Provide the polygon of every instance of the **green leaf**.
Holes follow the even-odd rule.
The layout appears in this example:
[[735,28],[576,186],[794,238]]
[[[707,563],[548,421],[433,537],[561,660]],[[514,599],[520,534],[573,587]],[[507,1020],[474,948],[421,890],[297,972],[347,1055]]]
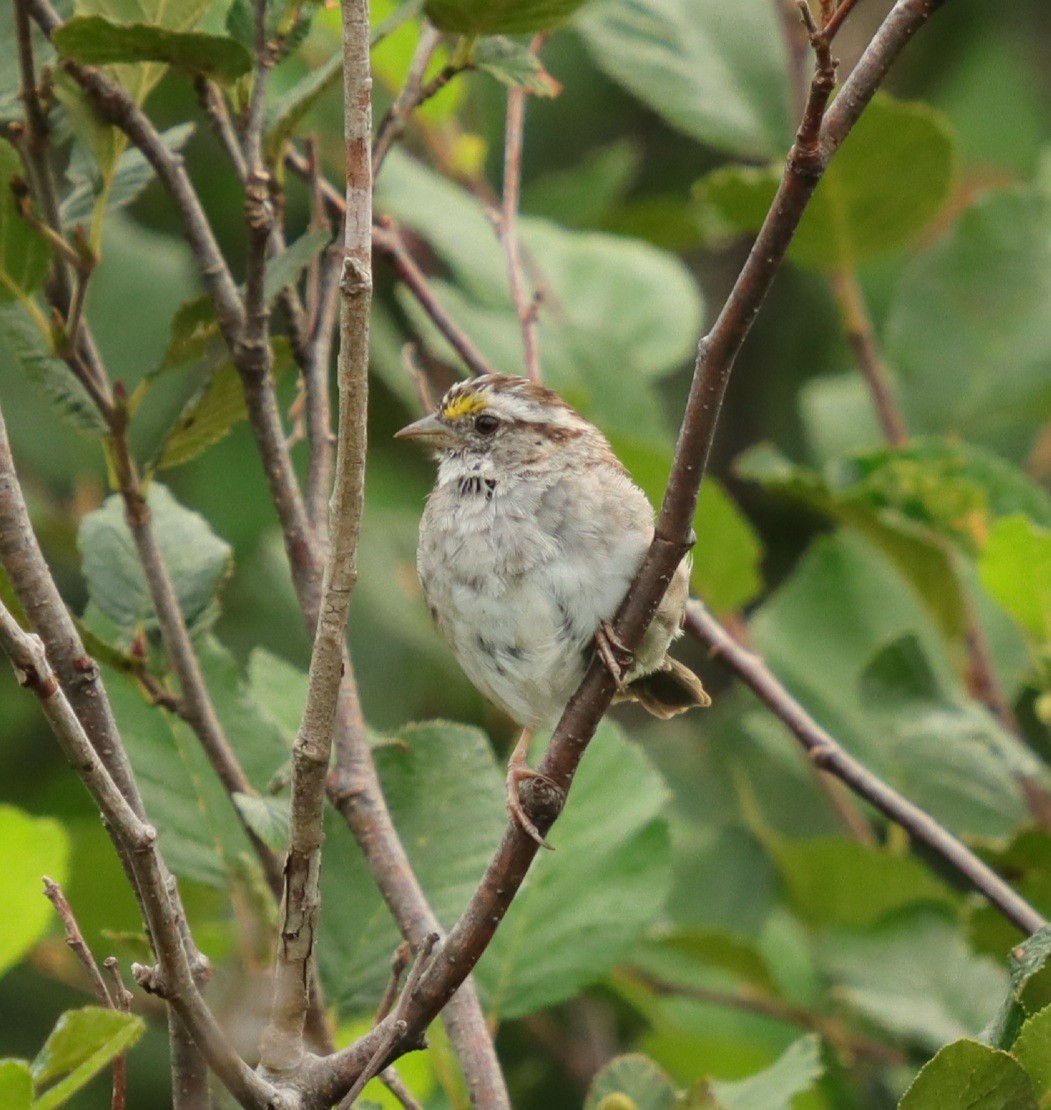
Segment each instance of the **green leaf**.
[[[503,775],[498,771],[485,736],[474,728],[442,722],[406,726],[389,743],[374,750],[377,769],[390,811],[415,872],[440,922],[446,929],[456,920],[481,878],[506,825]],[[320,877],[327,924],[319,940],[319,968],[330,999],[346,1014],[373,1013],[389,977],[390,958],[401,938],[373,884],[359,850],[341,816],[330,812],[326,817],[325,865]]]
[[[154,178],[154,170],[140,150],[134,147],[125,151],[116,162],[107,199],[107,209],[120,208],[132,203]],[[102,180],[95,174],[92,179],[82,177],[63,201],[61,207],[61,218],[64,225],[71,226],[91,219],[96,198],[102,187]],[[181,151],[195,131],[195,124],[185,123],[161,133],[162,142],[173,152]]]
[[682,132],[716,148],[748,158],[773,157],[787,150],[792,135],[785,49],[777,10],[764,0],[736,0],[731,11],[721,0],[595,0],[576,21],[595,64]]
[[268,716],[280,730],[290,749],[298,732],[307,693],[307,676],[293,665],[261,648],[256,648],[251,653],[248,664],[248,680],[252,698],[260,710]]
[[1051,642],[1051,530],[1036,524],[1027,517],[1019,514],[999,519],[991,530],[979,560],[979,571],[984,587],[1038,645]]
[[254,834],[275,852],[282,852],[287,849],[289,842],[289,826],[290,816],[288,800],[240,793],[233,793],[232,799],[242,818]]
[[[747,518],[730,497],[717,479],[706,478],[701,488],[693,524],[698,540],[691,553],[693,563],[691,575],[691,586],[718,615],[735,612],[756,596],[762,588],[760,568],[762,549],[758,536]],[[660,505],[671,469],[672,447],[658,446],[651,440],[615,433],[609,437],[614,450],[654,506]]]
[[[950,195],[955,159],[952,132],[946,120],[927,105],[897,101],[884,94],[877,94],[829,165],[789,246],[789,257],[804,266],[820,270],[851,269],[875,255],[912,244],[941,212]],[[698,183],[697,194],[702,203],[713,206],[735,229],[756,232],[767,215],[783,172],[781,164],[761,168],[734,166],[718,169]]]
[[[630,1054],[613,1058],[592,1080],[584,1104],[584,1110],[612,1110],[616,1107],[632,1107],[638,1110],[674,1110],[677,1104],[677,1092],[668,1075],[653,1061],[640,1054]],[[629,1101],[619,1103],[614,1101],[618,1096]]]
[[14,966],[49,929],[55,921],[53,908],[43,896],[41,882],[43,876],[49,876],[61,885],[65,883],[68,871],[69,843],[65,830],[56,821],[46,818],[35,818],[12,806],[2,805],[0,809],[0,854],[4,860],[4,912],[0,917],[0,975]]
[[1012,1046],[1027,1015],[1022,999],[1023,992],[1031,979],[1046,966],[1051,952],[1051,925],[1045,925],[1040,930],[1012,949],[1010,953],[1010,989],[998,1012],[982,1032],[982,1040],[995,1047],[1007,1049]]
[[51,248],[45,239],[28,225],[19,213],[12,185],[15,180],[24,180],[21,162],[14,150],[6,141],[0,141],[0,303],[25,298],[42,284],[47,276],[51,262]]
[[873,925],[901,908],[925,902],[953,905],[947,888],[934,878],[929,869],[912,856],[893,854],[884,849],[835,837],[825,837],[803,841],[775,843],[772,850],[787,887],[792,908],[801,919],[814,926],[839,925],[862,927]]
[[580,161],[569,168],[549,172],[523,185],[522,209],[527,215],[549,219],[566,227],[593,227],[603,222],[628,191],[640,168],[642,154],[631,141],[622,140],[605,147],[584,153]]
[[79,431],[98,436],[108,431],[105,421],[85,389],[64,361],[51,353],[47,342],[23,305],[0,303],[0,334],[18,368],[25,377],[39,387],[54,405],[62,419]]
[[[664,434],[664,420],[656,394],[646,386],[689,360],[700,324],[701,304],[694,282],[677,258],[641,242],[595,233],[574,233],[539,220],[521,220],[522,243],[535,263],[545,300],[539,310],[539,341],[545,381],[606,428],[633,434]],[[515,374],[522,370],[521,333],[510,297],[504,257],[482,205],[466,192],[395,149],[388,157],[378,188],[377,210],[391,214],[426,238],[448,264],[458,284],[434,280],[431,287],[442,304],[469,333],[497,370]],[[433,353],[452,362],[458,359],[411,297],[399,290],[399,302]],[[615,383],[631,383],[632,388],[610,388]]]
[[1037,1100],[1041,1100],[1051,1093],[1051,1006],[1047,1006],[1025,1022],[1011,1050],[1012,1054],[1026,1071],[1032,1083]]
[[548,836],[556,851],[536,863],[476,970],[490,1010],[505,1019],[518,1017],[563,1000],[608,971],[623,956],[644,929],[660,915],[670,887],[671,854],[668,827],[661,814],[667,798],[665,786],[639,748],[625,741],[614,725],[604,724],[598,731],[576,777],[571,802]]
[[326,62],[315,68],[271,104],[267,112],[264,145],[264,152],[269,161],[276,163],[286,143],[310,110],[327,94],[338,87],[342,78],[342,52],[337,49]]
[[583,4],[585,0],[426,0],[424,10],[429,19],[440,29],[470,36],[501,34],[523,34],[555,28],[563,23]]
[[64,22],[52,35],[52,40],[61,55],[83,64],[98,65],[117,63],[160,62],[193,74],[228,83],[251,71],[253,57],[241,44],[230,38],[196,32],[171,30],[149,23],[119,23],[99,15],[78,15]]
[[[146,494],[155,532],[185,620],[191,631],[199,631],[214,620],[218,590],[231,568],[231,548],[214,533],[202,516],[180,505],[164,485],[152,482]],[[126,634],[132,634],[138,627],[157,628],[153,604],[135,545],[124,518],[123,500],[119,495],[111,495],[100,508],[84,516],[77,539],[91,602]]]
[[956,924],[929,910],[913,909],[866,931],[835,930],[825,934],[817,952],[817,960],[834,985],[836,996],[885,1029],[934,1050],[948,1041],[977,1034],[986,1022],[995,999],[1003,994],[1006,976],[990,959],[973,955],[966,946]]
[[[991,838],[1009,838],[1026,819],[1026,809],[1013,770],[1025,749],[976,721],[955,718],[957,698],[969,705],[935,628],[904,581],[880,555],[857,540],[841,534],[814,543],[791,577],[751,620],[753,642],[789,689],[858,759],[959,834]],[[877,695],[866,698],[861,678],[870,664],[889,645],[911,635],[918,639],[925,674],[934,674],[937,685],[923,695],[908,694],[934,725],[941,719],[949,725],[929,736],[908,719],[909,704],[884,714]],[[1006,759],[1000,742],[1010,743],[1010,758]],[[953,729],[962,723],[968,725],[958,736]]]
[[1019,1063],[1006,1053],[971,1040],[961,1040],[944,1047],[925,1065],[899,1103],[899,1110],[1037,1110],[1031,1082]]
[[20,1059],[2,1059],[0,1063],[0,1104],[7,1110],[30,1110],[32,1102],[33,1090],[32,1074],[28,1062]]
[[929,252],[914,259],[899,282],[888,313],[885,331],[885,356],[898,373],[908,424],[918,432],[941,432],[979,439],[1020,460],[1025,457],[1033,430],[1051,414],[1051,316],[1045,309],[1051,298],[1051,199],[1037,190],[1016,190],[985,195],[963,215],[950,234],[939,239]]
[[232,362],[226,362],[219,368],[199,395],[192,398],[178,418],[166,440],[156,470],[164,470],[179,466],[196,458],[209,447],[223,439],[237,422],[248,417],[240,376]]
[[159,367],[153,372],[154,376],[162,370],[174,368],[210,356],[215,360],[226,353],[226,348],[220,335],[211,300],[206,294],[181,303],[171,319],[169,340],[164,357]]
[[513,88],[523,88],[530,94],[541,97],[555,97],[561,90],[561,86],[547,71],[540,60],[525,43],[500,36],[491,36],[482,39],[474,47],[472,59],[476,68],[490,75],[503,85]]
[[758,1074],[736,1081],[714,1081],[710,1083],[711,1092],[716,1098],[721,1110],[791,1110],[795,1096],[811,1090],[824,1073],[820,1055],[820,1038],[816,1035],[808,1035],[794,1042],[773,1065]]
[[37,1090],[49,1087],[33,1104],[33,1110],[49,1110],[60,1105],[82,1088],[118,1055],[126,1051],[137,1042],[145,1030],[145,1022],[138,1016],[96,1006],[89,1006],[76,1010],[68,1011],[61,1016],[32,1065],[33,1077]]
[[[130,678],[104,668],[105,684],[148,810],[160,833],[160,844],[170,868],[178,875],[223,890],[228,889],[240,857],[251,850],[231,801],[190,729],[165,711],[153,706]],[[196,644],[204,676],[225,733],[253,787],[261,791],[277,769],[288,759],[288,747],[274,723],[257,709],[234,658],[207,636]]]
[[264,295],[268,304],[272,304],[284,288],[294,284],[313,258],[327,246],[331,239],[331,234],[328,230],[321,229],[305,233],[285,250],[267,261],[264,285]]

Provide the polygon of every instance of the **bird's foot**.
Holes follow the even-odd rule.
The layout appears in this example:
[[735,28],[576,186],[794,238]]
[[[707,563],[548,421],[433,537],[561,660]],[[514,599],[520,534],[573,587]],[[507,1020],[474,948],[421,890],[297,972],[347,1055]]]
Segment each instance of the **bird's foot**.
[[552,850],[552,846],[543,837],[525,810],[521,799],[520,788],[522,783],[529,780],[534,781],[553,797],[560,797],[562,792],[556,783],[547,776],[529,767],[527,761],[529,749],[534,730],[526,728],[522,733],[509,759],[506,780],[506,794],[507,806],[513,821],[517,824],[522,831],[541,847]]
[[635,653],[621,642],[610,623],[603,620],[595,634],[596,649],[605,666],[614,679],[618,690],[623,693],[627,685],[627,677],[635,663]]

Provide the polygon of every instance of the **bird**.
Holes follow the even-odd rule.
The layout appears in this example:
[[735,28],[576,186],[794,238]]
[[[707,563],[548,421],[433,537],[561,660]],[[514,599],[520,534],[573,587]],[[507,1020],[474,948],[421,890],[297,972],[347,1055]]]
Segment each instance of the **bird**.
[[515,375],[485,374],[453,384],[432,413],[399,430],[394,438],[419,441],[437,460],[437,477],[418,528],[417,571],[432,618],[471,683],[522,729],[506,770],[507,805],[514,822],[539,845],[549,847],[522,806],[519,789],[525,779],[546,777],[528,767],[528,750],[537,729],[554,727],[597,650],[617,682],[616,700],[636,701],[660,719],[711,703],[699,677],[667,653],[671,642],[681,633],[688,593],[689,557],[680,564],[637,651],[629,653],[618,641],[610,624],[641,564],[654,536],[654,510],[600,430],[549,388]]

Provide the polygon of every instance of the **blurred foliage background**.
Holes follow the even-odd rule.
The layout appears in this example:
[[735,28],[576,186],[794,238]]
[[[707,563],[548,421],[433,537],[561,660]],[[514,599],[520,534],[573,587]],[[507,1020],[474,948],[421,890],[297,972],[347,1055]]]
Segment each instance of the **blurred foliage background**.
[[[1050,789],[1051,497],[1051,8],[1039,1],[952,0],[909,48],[829,172],[737,365],[697,519],[694,589],[753,644],[805,705],[860,759],[995,862],[1044,913],[1051,913],[1051,834],[1034,797]],[[705,1083],[721,1107],[891,1107],[942,1044],[979,1034],[1009,990],[1006,953],[1020,936],[859,803],[872,843],[854,842],[785,729],[689,642],[679,652],[717,694],[713,710],[659,726],[620,710],[597,738],[554,839],[478,971],[517,1108],[579,1106],[596,1070],[623,1051],[645,1052],[664,1072],[647,1073],[659,1095]],[[545,378],[601,427],[655,502],[662,494],[697,337],[723,301],[768,204],[794,129],[801,81],[778,0],[593,0],[543,48],[543,62],[562,92],[528,102],[522,210],[524,244],[544,288],[540,342]],[[201,290],[173,208],[155,183],[107,214],[87,311],[111,374],[144,396],[131,429],[138,457],[161,462],[154,497],[170,551],[206,563],[196,630],[212,693],[257,788],[280,774],[297,721],[309,648],[258,459],[243,420],[194,458],[164,466],[172,425],[217,369],[215,358],[170,359],[173,315]],[[457,365],[385,260],[378,256],[366,514],[350,637],[365,708],[394,813],[441,918],[451,923],[474,886],[503,825],[500,759],[512,729],[470,686],[431,627],[414,572],[415,527],[433,476],[428,462],[390,439],[420,408],[402,344]],[[0,1053],[32,1058],[60,1012],[87,999],[37,882],[43,871],[61,881],[95,952],[136,959],[140,921],[104,832],[32,703],[0,672],[0,789],[5,912],[19,935],[0,947]],[[424,108],[377,182],[376,212],[397,218],[445,303],[500,371],[520,370],[520,339],[486,202],[500,189],[505,88],[484,71],[459,76]],[[209,997],[249,1054],[266,1011],[267,908],[244,856],[244,838],[186,731],[146,705],[132,681],[109,670],[106,677],[168,859],[181,875],[198,940],[219,967]],[[9,314],[0,335],[0,398],[37,530],[67,601],[103,637],[123,646],[149,621],[121,579],[120,527],[98,442],[71,429],[14,355]],[[349,835],[333,821],[325,864],[322,969],[346,1036],[374,1009],[396,939]],[[171,70],[148,97],[148,113],[164,129],[194,124],[182,152],[237,274],[246,252],[241,188],[203,120],[187,76]],[[887,448],[843,325],[864,304],[911,441]],[[273,71],[274,118],[339,51],[338,10],[319,8],[304,43]],[[155,1020],[129,1058],[133,1107],[162,1106],[168,1096],[163,1025]],[[314,136],[329,178],[341,184],[342,126],[337,74],[307,111],[297,134]],[[404,1064],[428,1108],[462,1100],[448,1048],[437,1030],[432,1050]],[[1002,720],[975,699],[964,615],[973,607],[1012,714]],[[377,119],[401,84],[420,29],[411,19],[375,47]],[[890,3],[861,2],[835,44],[847,72]],[[0,108],[7,119],[19,114],[9,6],[0,17]],[[57,109],[58,149],[71,188],[85,179],[83,141]],[[305,232],[310,214],[306,188],[286,178],[289,241]],[[1051,988],[1038,974],[1026,987],[1025,1010],[1037,1015]],[[223,35],[229,5],[216,0],[200,27]],[[74,1105],[109,1105],[101,1078]],[[286,409],[297,393],[291,370],[278,383]],[[392,0],[376,0],[377,25],[396,9]]]

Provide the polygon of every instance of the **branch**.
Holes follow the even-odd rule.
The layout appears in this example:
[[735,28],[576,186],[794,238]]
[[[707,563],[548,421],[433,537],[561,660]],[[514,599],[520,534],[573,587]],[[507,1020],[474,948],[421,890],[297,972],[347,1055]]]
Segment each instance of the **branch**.
[[[894,59],[945,0],[898,0],[825,116],[834,81],[829,41],[809,25],[818,63],[804,115],[774,202],[744,266],[712,330],[700,341],[691,389],[671,475],[650,550],[613,624],[618,639],[631,649],[638,643],[687,548],[696,500],[733,363],[783,259],[803,213],[829,161],[867,105]],[[524,879],[538,847],[519,827],[510,824],[474,896],[441,948],[440,958],[425,972],[408,1012],[406,1036],[392,1049],[389,1060],[438,1013],[481,956]],[[523,788],[523,801],[542,834],[548,830],[561,809],[580,759],[614,693],[614,679],[596,658],[568,704],[537,770],[557,785],[554,792]],[[361,1057],[376,1031],[329,1061],[331,1092],[344,1091],[361,1068]]]
[[372,210],[370,60],[368,0],[343,0],[345,136],[347,171],[340,350],[338,371],[339,413],[335,482],[330,517],[330,553],[326,562],[320,609],[312,652],[306,705],[292,755],[293,770],[289,852],[286,864],[282,924],[276,955],[274,1001],[271,1020],[261,1042],[262,1067],[278,1074],[298,1065],[303,1055],[303,1035],[320,898],[319,883],[326,778],[343,674],[345,631],[350,602],[357,578],[356,559],[364,497],[369,319],[372,288],[371,259]]
[[427,279],[415,262],[405,245],[396,224],[388,217],[381,217],[373,232],[373,245],[388,256],[400,278],[441,333],[461,358],[473,375],[494,374],[495,370],[469,337],[447,312],[437,299]]
[[[525,376],[535,383],[541,382],[536,293],[527,294],[517,225],[521,180],[521,166],[527,91],[521,86],[512,86],[507,93],[502,201],[500,215],[499,232],[505,255],[511,296],[522,333]],[[538,53],[547,37],[544,32],[534,36],[530,49],[533,56]]]
[[[403,87],[380,123],[373,146],[372,163],[373,178],[377,177],[389,149],[404,131],[411,113],[430,96],[435,94],[459,71],[455,69],[447,74],[450,67],[446,66],[425,90],[423,86],[424,75],[441,39],[441,33],[425,18],[421,27],[420,35]],[[435,82],[444,77],[440,85]]]
[[1046,925],[1045,920],[989,867],[927,813],[900,795],[849,755],[806,711],[788,692],[760,657],[740,646],[699,602],[691,602],[687,612],[686,629],[708,644],[715,655],[752,689],[763,703],[792,731],[816,766],[840,779],[856,794],[903,828],[916,840],[930,847],[1007,919],[1028,935]]
[[54,907],[64,927],[66,943],[86,971],[93,992],[101,1005],[108,1008],[116,1008],[116,1000],[111,994],[104,980],[100,969],[83,936],[69,903],[59,885],[45,875],[43,879],[45,895]]
[[100,809],[108,830],[132,862],[160,968],[143,975],[150,988],[167,999],[185,1024],[214,1071],[243,1106],[266,1108],[275,1090],[253,1073],[234,1051],[202,999],[196,985],[156,845],[157,832],[133,810],[98,757],[49,664],[42,639],[23,631],[6,608],[0,603],[0,647],[11,660],[20,684],[35,694],[67,759],[75,768]]
[[200,75],[194,81],[194,88],[201,107],[207,116],[211,127],[228,157],[238,178],[243,185],[247,178],[247,166],[239,137],[230,115],[223,93],[214,82]]

